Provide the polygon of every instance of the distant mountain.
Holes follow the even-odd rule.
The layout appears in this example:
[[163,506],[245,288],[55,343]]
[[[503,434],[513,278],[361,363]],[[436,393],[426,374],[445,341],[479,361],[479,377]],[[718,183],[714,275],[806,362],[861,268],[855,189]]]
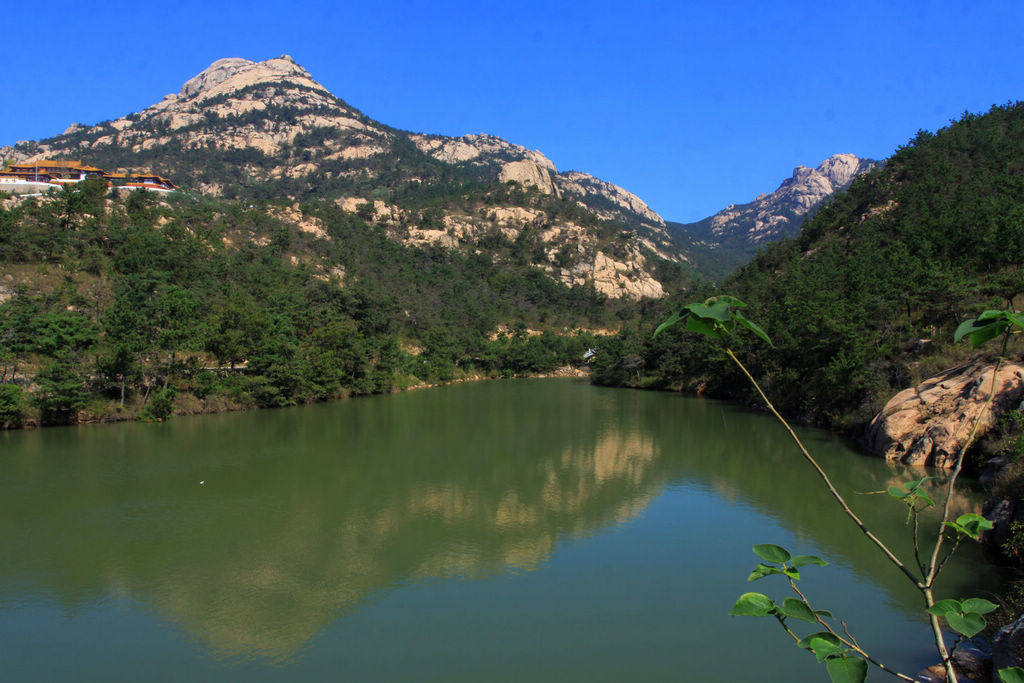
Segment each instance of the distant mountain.
[[877,167],[878,162],[848,154],[835,154],[813,169],[803,166],[796,167],[791,177],[783,181],[775,191],[759,196],[749,203],[729,206],[714,215],[694,223],[667,223],[669,230],[681,250],[690,255],[698,270],[715,280],[720,280],[730,272],[750,259],[761,245],[797,234],[804,219],[836,192],[847,188],[857,176]]
[[263,62],[234,58],[219,60],[158,103],[138,113],[92,126],[73,124],[61,135],[38,142],[22,142],[0,149],[1,157],[22,161],[55,157],[80,159],[109,170],[149,168],[168,177],[186,190],[224,198],[302,201],[329,200],[378,222],[399,242],[473,251],[490,250],[496,238],[501,242],[529,241],[532,262],[557,280],[573,287],[590,283],[607,297],[660,297],[679,283],[684,262],[666,229],[664,220],[633,193],[582,172],[559,172],[543,154],[486,134],[455,137],[410,133],[375,121],[331,93],[287,55]]
[[[749,263],[724,280],[719,288],[749,304],[743,314],[760,325],[773,340],[770,348],[751,336],[736,336],[733,349],[767,387],[775,408],[825,426],[855,428],[869,422],[893,395],[971,357],[969,345],[952,341],[958,325],[988,309],[1021,310],[1024,258],[1024,102],[993,107],[983,115],[968,114],[935,133],[921,131],[873,172],[859,177],[812,213],[794,238],[770,243]],[[753,397],[742,373],[730,364],[707,361],[717,351],[682,329],[653,339],[641,325],[635,339],[624,339],[621,354],[648,358],[644,386],[684,387],[718,397]],[[1016,334],[1004,351],[1008,360],[1024,355],[1021,336]],[[605,374],[612,382],[631,381],[623,369],[610,366]],[[840,179],[848,180],[861,163],[851,159]],[[979,353],[998,354],[999,346],[993,343]]]

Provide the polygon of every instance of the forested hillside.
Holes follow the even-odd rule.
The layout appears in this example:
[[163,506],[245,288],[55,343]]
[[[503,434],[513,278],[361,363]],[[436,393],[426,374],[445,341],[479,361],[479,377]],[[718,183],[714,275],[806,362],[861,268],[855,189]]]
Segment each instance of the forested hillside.
[[[1024,302],[1024,103],[994,107],[984,115],[968,114],[937,133],[921,132],[877,170],[860,177],[807,220],[798,237],[776,243],[714,290],[707,288],[677,305],[725,291],[751,304],[747,314],[770,334],[774,348],[741,336],[736,343],[742,357],[765,382],[772,400],[784,411],[822,425],[852,427],[869,420],[890,396],[921,378],[951,366],[971,352],[951,344],[956,324],[985,310]],[[690,390],[715,396],[748,397],[747,382],[698,337],[675,328],[653,340],[650,334],[662,314],[653,315],[606,346],[598,359],[597,381]]]
[[4,162],[76,161],[112,172],[136,173],[149,166],[185,190],[160,197],[110,189],[98,178],[53,188],[40,197],[0,195],[0,425],[43,424],[295,404],[472,376],[502,376],[544,372],[580,362],[598,332],[616,330],[654,300],[690,288],[694,276],[672,247],[662,219],[628,191],[580,172],[559,173],[544,155],[487,134],[452,137],[407,133],[373,120],[329,92],[288,56],[261,62],[235,58],[219,60],[161,101],[139,112],[91,126],[73,124],[61,135],[0,148]]
[[634,303],[605,298],[591,286],[566,287],[531,265],[532,241],[504,242],[501,264],[491,254],[403,245],[389,238],[383,228],[331,203],[243,203],[178,194],[160,198],[144,192],[108,197],[105,183],[91,180],[39,198],[6,198],[0,206],[0,422],[12,426],[35,421],[45,424],[136,416],[162,418],[172,413],[286,405],[375,392],[466,376],[494,376],[542,372],[578,362],[595,337],[585,330],[615,326],[633,315]]

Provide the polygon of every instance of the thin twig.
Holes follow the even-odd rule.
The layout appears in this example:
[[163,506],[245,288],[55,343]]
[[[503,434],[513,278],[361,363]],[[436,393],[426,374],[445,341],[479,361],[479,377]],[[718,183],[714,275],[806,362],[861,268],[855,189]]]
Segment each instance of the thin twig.
[[961,541],[962,540],[958,538],[954,543],[954,544],[949,550],[944,557],[938,564],[936,568],[936,575],[941,572],[942,568],[946,563],[953,555],[957,549]]
[[965,637],[959,633],[950,650],[950,656],[951,658]]
[[844,632],[851,641],[859,648],[859,644],[854,636],[850,632],[848,626],[846,622],[842,620],[840,620]]
[[923,562],[920,557],[919,536],[919,517],[916,508],[912,508],[913,514],[913,543],[915,560],[921,572],[922,577],[926,575],[927,571]]
[[872,658],[860,647],[855,638],[851,634],[845,621],[840,621],[844,632],[854,644],[854,649],[868,661],[883,671],[902,680],[911,681],[916,680],[908,676],[888,668],[883,664]]
[[798,645],[801,639],[801,638],[788,627],[785,622],[785,617],[776,613],[774,615],[780,625],[794,640]]
[[764,402],[771,412],[784,426],[806,459],[824,482],[830,493],[848,517],[854,522],[864,535],[868,538],[880,549],[890,562],[906,575],[916,586],[921,587],[921,582],[887,546],[871,532],[849,506],[834,486],[828,476],[808,451],[785,419],[778,412],[764,393],[760,386],[747,369],[729,348],[725,348],[726,353],[739,367],[758,392]]

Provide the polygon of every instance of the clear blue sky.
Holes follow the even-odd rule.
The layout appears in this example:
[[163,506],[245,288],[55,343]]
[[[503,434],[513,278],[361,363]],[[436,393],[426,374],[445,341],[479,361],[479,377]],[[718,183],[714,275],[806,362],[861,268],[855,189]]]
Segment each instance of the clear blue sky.
[[1024,1],[843,2],[633,2],[452,2],[415,0],[363,2],[230,2],[178,0],[172,3],[71,2],[43,12],[38,4],[5,2],[1,13],[9,35],[0,59],[0,145],[59,134],[72,122],[92,124],[146,108],[221,57],[261,60],[288,53],[331,91],[376,120],[407,130],[452,135],[487,132],[544,152],[560,170],[581,170],[628,188],[669,220],[693,221],[773,189],[799,164],[811,166],[839,151],[882,159],[922,129],[935,130],[967,110],[975,112],[1024,97]]

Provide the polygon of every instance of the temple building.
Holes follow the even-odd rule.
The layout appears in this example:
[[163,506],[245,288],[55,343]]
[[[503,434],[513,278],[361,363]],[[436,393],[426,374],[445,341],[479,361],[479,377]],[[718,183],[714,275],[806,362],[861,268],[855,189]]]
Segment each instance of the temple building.
[[52,187],[81,182],[90,177],[99,177],[107,181],[109,186],[131,190],[144,189],[160,192],[170,192],[178,189],[169,179],[149,172],[108,173],[99,168],[83,164],[81,161],[61,160],[39,160],[30,163],[10,164],[0,171],[0,192],[41,192]]

